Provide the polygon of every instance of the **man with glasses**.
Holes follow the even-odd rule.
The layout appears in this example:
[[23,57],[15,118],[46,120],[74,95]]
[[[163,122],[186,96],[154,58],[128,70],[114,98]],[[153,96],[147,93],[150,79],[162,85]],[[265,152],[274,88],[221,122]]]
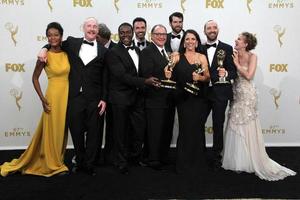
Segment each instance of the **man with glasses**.
[[[146,140],[148,143],[149,152],[146,164],[150,167],[156,170],[161,170],[164,163],[166,163],[168,158],[168,153],[172,136],[175,110],[173,99],[173,91],[168,89],[158,88],[151,86],[145,89],[145,105],[147,125],[147,136]],[[167,37],[167,31],[164,25],[158,24],[153,27],[151,31],[151,44],[144,49],[141,53],[139,62],[140,76],[145,78],[156,77],[160,79],[160,80],[165,79],[164,70],[165,67],[168,63],[165,45]]]

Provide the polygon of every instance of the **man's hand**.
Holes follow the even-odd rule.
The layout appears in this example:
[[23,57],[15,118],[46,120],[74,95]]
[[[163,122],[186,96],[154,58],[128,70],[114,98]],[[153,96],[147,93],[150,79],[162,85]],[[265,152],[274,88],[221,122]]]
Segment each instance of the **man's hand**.
[[160,87],[160,82],[158,78],[154,77],[150,77],[144,80],[146,81],[144,83],[147,85],[151,86]]
[[44,62],[46,63],[47,61],[47,53],[48,49],[46,48],[42,48],[38,54],[38,59],[39,61]]
[[106,102],[102,100],[101,99],[98,105],[98,108],[100,108],[99,115],[102,116],[105,111],[106,107]]
[[224,67],[220,67],[216,70],[218,70],[218,75],[221,77],[227,77],[228,73]]

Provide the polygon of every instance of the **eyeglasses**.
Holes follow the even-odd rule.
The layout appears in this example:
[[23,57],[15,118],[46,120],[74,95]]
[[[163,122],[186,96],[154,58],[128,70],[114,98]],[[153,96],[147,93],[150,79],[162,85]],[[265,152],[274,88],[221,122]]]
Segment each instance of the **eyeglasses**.
[[151,33],[156,36],[161,36],[162,37],[167,36],[167,33]]

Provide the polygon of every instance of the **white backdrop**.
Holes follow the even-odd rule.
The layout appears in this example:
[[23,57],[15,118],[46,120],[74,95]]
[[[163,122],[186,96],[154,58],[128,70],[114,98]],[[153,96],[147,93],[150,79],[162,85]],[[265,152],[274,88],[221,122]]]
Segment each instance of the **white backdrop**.
[[[258,67],[255,80],[259,93],[259,108],[265,142],[270,146],[296,146],[300,144],[299,124],[300,114],[300,60],[297,56],[300,51],[299,38],[300,26],[297,21],[300,16],[299,1],[295,0],[104,0],[0,0],[0,36],[0,92],[1,96],[0,109],[0,149],[14,149],[25,148],[30,140],[41,115],[42,107],[33,87],[31,79],[36,60],[37,53],[46,42],[45,31],[47,24],[53,21],[61,23],[65,30],[64,39],[69,35],[79,37],[83,35],[81,29],[84,19],[91,16],[95,17],[101,22],[106,23],[113,33],[112,38],[117,41],[117,27],[123,22],[130,22],[139,15],[148,21],[148,34],[154,24],[162,23],[170,30],[168,23],[168,16],[175,11],[184,12],[184,29],[192,28],[198,31],[203,41],[204,37],[203,26],[206,21],[213,19],[219,23],[220,31],[219,39],[232,45],[239,32],[248,31],[256,34],[258,41],[258,45],[255,52],[258,56]],[[207,122],[207,143],[211,145],[211,121]],[[48,83],[44,74],[40,80],[44,89]],[[175,124],[173,143],[175,143],[177,134],[177,124]]]

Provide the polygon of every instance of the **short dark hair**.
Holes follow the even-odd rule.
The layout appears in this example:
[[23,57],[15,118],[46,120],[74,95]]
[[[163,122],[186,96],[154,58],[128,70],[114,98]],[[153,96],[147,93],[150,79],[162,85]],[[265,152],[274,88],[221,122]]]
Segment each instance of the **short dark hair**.
[[137,17],[133,20],[132,25],[133,27],[136,21],[137,22],[144,22],[147,27],[147,23],[145,19],[141,17]]
[[60,35],[63,36],[63,29],[61,25],[57,22],[52,22],[48,24],[46,30],[46,36],[48,36],[48,30],[52,28],[53,28],[59,31]]
[[169,22],[171,23],[173,19],[173,17],[177,17],[182,19],[183,22],[183,14],[179,12],[175,12],[173,13],[169,16]]
[[255,36],[254,35],[254,34],[247,32],[242,32],[241,35],[244,36],[245,40],[245,43],[249,44],[246,47],[246,51],[249,51],[255,48],[257,44],[257,40]]
[[118,32],[120,32],[120,28],[124,26],[126,26],[130,27],[133,32],[133,28],[131,24],[127,22],[123,22],[125,23],[120,24],[118,28]]
[[185,38],[188,33],[193,34],[196,38],[196,39],[198,42],[198,48],[196,48],[196,51],[200,50],[201,42],[199,34],[194,30],[193,29],[189,29],[185,31],[183,35],[182,39],[180,43],[180,47],[179,52],[181,53],[185,53],[186,48],[185,50],[184,46]]
[[111,32],[110,29],[105,25],[107,24],[101,23],[100,22],[99,27],[98,35],[102,38],[109,40],[111,36]]

